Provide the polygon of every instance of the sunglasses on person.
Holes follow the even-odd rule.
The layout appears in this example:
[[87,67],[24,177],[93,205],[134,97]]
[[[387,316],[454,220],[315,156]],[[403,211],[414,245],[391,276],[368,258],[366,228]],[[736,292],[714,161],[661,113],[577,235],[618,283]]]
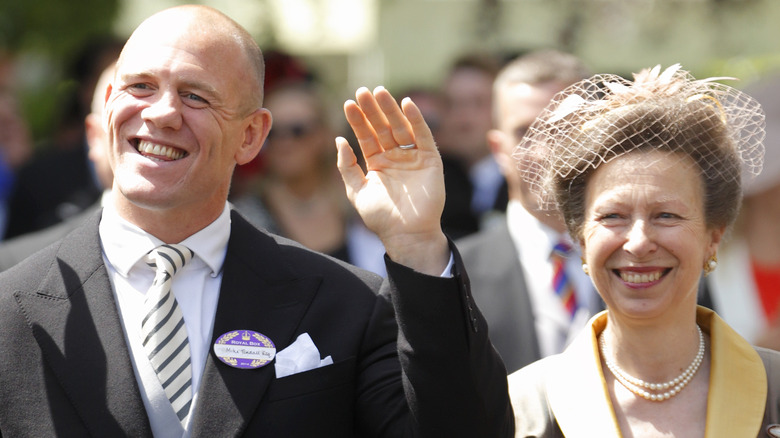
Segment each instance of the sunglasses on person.
[[319,126],[319,122],[315,121],[297,121],[297,122],[273,124],[268,136],[268,140],[291,139],[298,140],[306,137],[314,132]]

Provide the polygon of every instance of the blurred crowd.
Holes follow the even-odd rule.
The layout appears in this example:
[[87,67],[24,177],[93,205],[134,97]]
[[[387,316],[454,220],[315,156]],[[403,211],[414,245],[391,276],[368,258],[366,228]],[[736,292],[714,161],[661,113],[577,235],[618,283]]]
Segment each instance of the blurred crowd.
[[[588,278],[582,275],[576,246],[569,255],[569,275],[577,293],[573,311],[551,297],[547,278],[554,268],[546,245],[566,239],[563,225],[552,213],[535,211],[524,199],[511,150],[552,96],[589,73],[583,62],[568,54],[544,51],[507,56],[471,52],[454,59],[438,87],[414,86],[392,91],[398,98],[409,97],[419,106],[432,130],[444,162],[447,197],[442,222],[444,230],[461,248],[474,285],[475,297],[491,325],[491,336],[511,372],[541,357],[562,351],[572,333],[603,307]],[[273,115],[273,128],[258,158],[235,171],[230,203],[256,226],[293,239],[313,249],[384,275],[384,249],[378,239],[364,227],[346,198],[336,166],[335,136],[349,136],[340,103],[329,98],[316,72],[296,57],[270,49],[266,54],[265,106]],[[71,75],[80,85],[50,138],[36,148],[17,102],[13,56],[0,54],[0,269],[5,269],[56,237],[29,240],[52,226],[79,219],[84,212],[98,207],[110,184],[110,170],[98,150],[106,144],[100,121],[102,106],[99,79],[120,53],[122,41],[104,40],[88,46],[73,64]],[[719,254],[721,268],[708,278],[700,292],[700,302],[716,309],[735,329],[752,343],[780,350],[780,102],[780,76],[755,84],[749,92],[761,102],[767,113],[766,162],[760,178],[747,182],[741,216]]]

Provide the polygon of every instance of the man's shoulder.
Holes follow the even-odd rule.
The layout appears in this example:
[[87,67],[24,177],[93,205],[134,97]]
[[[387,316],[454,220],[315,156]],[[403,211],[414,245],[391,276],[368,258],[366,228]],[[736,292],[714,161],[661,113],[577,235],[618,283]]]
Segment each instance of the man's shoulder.
[[317,276],[340,281],[358,281],[378,290],[384,278],[376,274],[325,254],[312,250],[293,240],[255,227],[238,213],[234,211],[233,216],[230,246],[229,251],[262,258],[266,266],[271,265],[280,267],[289,270],[290,275],[307,276]]
[[0,243],[0,271],[3,271],[20,262],[31,255],[48,246],[60,240],[72,231],[77,228],[88,218],[97,213],[100,209],[100,205],[93,205],[93,206],[73,217],[47,228],[15,237]]
[[467,268],[487,272],[493,272],[497,270],[502,270],[511,265],[513,270],[520,264],[517,255],[517,250],[508,229],[508,224],[504,221],[483,231],[456,241],[455,243]]
[[55,273],[67,281],[86,278],[93,273],[102,263],[101,251],[98,234],[98,226],[100,219],[100,211],[93,211],[77,225],[58,240],[52,242],[15,265],[0,273],[0,290],[5,290],[40,284],[48,276]]
[[502,220],[497,222],[493,225],[476,233],[466,236],[455,241],[456,245],[461,253],[475,251],[492,247],[498,242],[501,242],[513,245],[506,220]]

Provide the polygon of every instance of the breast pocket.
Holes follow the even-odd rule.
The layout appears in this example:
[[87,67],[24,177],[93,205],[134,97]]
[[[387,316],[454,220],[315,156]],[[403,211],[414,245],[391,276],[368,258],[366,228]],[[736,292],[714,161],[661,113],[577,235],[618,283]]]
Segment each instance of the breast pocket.
[[267,397],[269,401],[278,401],[306,395],[315,395],[319,393],[327,393],[338,389],[339,392],[354,392],[355,368],[356,358],[352,357],[345,360],[311,370],[291,375],[274,380],[269,387]]

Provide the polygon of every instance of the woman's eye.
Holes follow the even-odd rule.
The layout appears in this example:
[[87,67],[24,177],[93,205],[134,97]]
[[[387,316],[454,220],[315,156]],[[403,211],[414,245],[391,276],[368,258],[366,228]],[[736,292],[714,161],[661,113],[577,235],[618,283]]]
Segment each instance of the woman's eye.
[[664,219],[675,219],[679,217],[679,216],[673,213],[665,212],[659,214],[659,218]]

